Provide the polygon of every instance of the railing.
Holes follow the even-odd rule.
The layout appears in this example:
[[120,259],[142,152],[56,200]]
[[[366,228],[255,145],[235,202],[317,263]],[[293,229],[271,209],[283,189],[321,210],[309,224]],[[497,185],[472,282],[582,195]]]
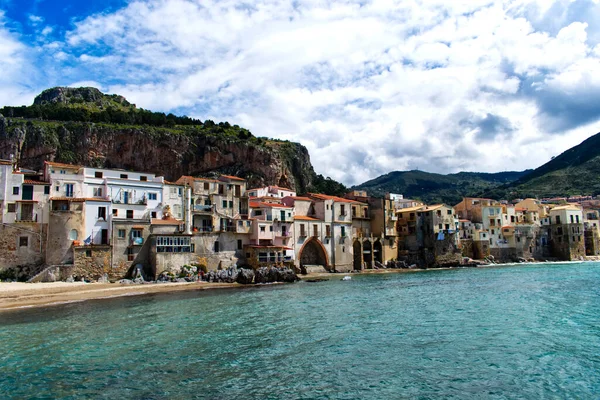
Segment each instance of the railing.
[[194,232],[201,232],[205,233],[208,232],[212,232],[214,231],[214,227],[212,226],[202,226],[200,227],[195,227],[193,228]]
[[214,205],[194,205],[192,211],[199,212],[212,212],[214,208]]
[[145,198],[134,200],[136,199],[127,199],[127,201],[113,198],[112,200],[112,204],[118,204],[137,205],[147,205],[147,199]]

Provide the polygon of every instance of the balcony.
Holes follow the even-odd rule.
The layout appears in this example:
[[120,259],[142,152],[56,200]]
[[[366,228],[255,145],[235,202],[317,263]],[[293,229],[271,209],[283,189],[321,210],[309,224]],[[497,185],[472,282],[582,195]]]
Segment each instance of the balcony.
[[141,237],[135,237],[130,239],[130,246],[139,246],[143,245],[144,241],[145,240]]
[[137,199],[124,199],[122,200],[113,198],[111,202],[113,203],[111,204],[116,204],[137,205],[147,205],[147,198],[143,197],[145,198]]
[[214,209],[214,205],[194,205],[192,208],[192,212],[205,213],[212,213]]
[[281,237],[286,238],[291,237],[291,233],[289,232],[276,232],[276,237]]
[[196,233],[210,233],[214,231],[214,227],[212,226],[202,226],[198,227],[193,227],[193,232]]

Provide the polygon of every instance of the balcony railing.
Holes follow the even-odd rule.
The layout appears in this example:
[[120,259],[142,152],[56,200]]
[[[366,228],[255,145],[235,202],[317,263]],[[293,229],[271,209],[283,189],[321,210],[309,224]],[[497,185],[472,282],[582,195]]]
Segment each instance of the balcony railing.
[[130,239],[130,245],[134,246],[135,245],[143,245],[144,241],[145,240],[141,237],[135,237]]
[[206,233],[215,231],[213,226],[202,226],[200,227],[193,227],[193,231],[196,232]]
[[214,205],[194,205],[192,209],[192,211],[199,212],[212,212],[214,209]]

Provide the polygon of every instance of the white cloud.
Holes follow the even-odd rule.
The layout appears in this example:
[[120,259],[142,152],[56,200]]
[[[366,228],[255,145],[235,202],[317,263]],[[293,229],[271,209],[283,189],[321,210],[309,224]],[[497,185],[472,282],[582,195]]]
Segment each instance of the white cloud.
[[63,42],[52,42],[43,47],[66,68],[58,83],[90,81],[147,109],[170,111],[176,109],[198,118],[229,121],[249,128],[254,134],[298,141],[308,146],[316,170],[351,185],[393,170],[413,168],[436,172],[516,170],[535,167],[594,133],[600,116],[600,100],[597,73],[600,60],[600,31],[593,17],[600,15],[598,2],[590,0],[452,0],[293,1],[270,0],[242,3],[231,0],[134,0],[118,11],[80,18]]

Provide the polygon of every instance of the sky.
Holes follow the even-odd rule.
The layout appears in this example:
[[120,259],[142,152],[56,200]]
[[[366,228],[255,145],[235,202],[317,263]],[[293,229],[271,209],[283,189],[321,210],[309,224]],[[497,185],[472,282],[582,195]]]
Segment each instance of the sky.
[[94,86],[107,93],[119,93],[141,108],[226,122],[248,128],[254,135],[297,141],[307,147],[316,171],[351,186],[395,170],[418,170],[441,173],[465,171],[494,172],[535,168],[600,131],[600,0],[363,0],[351,1],[297,0],[293,1],[261,0],[248,2],[227,0],[0,0],[0,105],[28,105],[43,89],[55,86]]

